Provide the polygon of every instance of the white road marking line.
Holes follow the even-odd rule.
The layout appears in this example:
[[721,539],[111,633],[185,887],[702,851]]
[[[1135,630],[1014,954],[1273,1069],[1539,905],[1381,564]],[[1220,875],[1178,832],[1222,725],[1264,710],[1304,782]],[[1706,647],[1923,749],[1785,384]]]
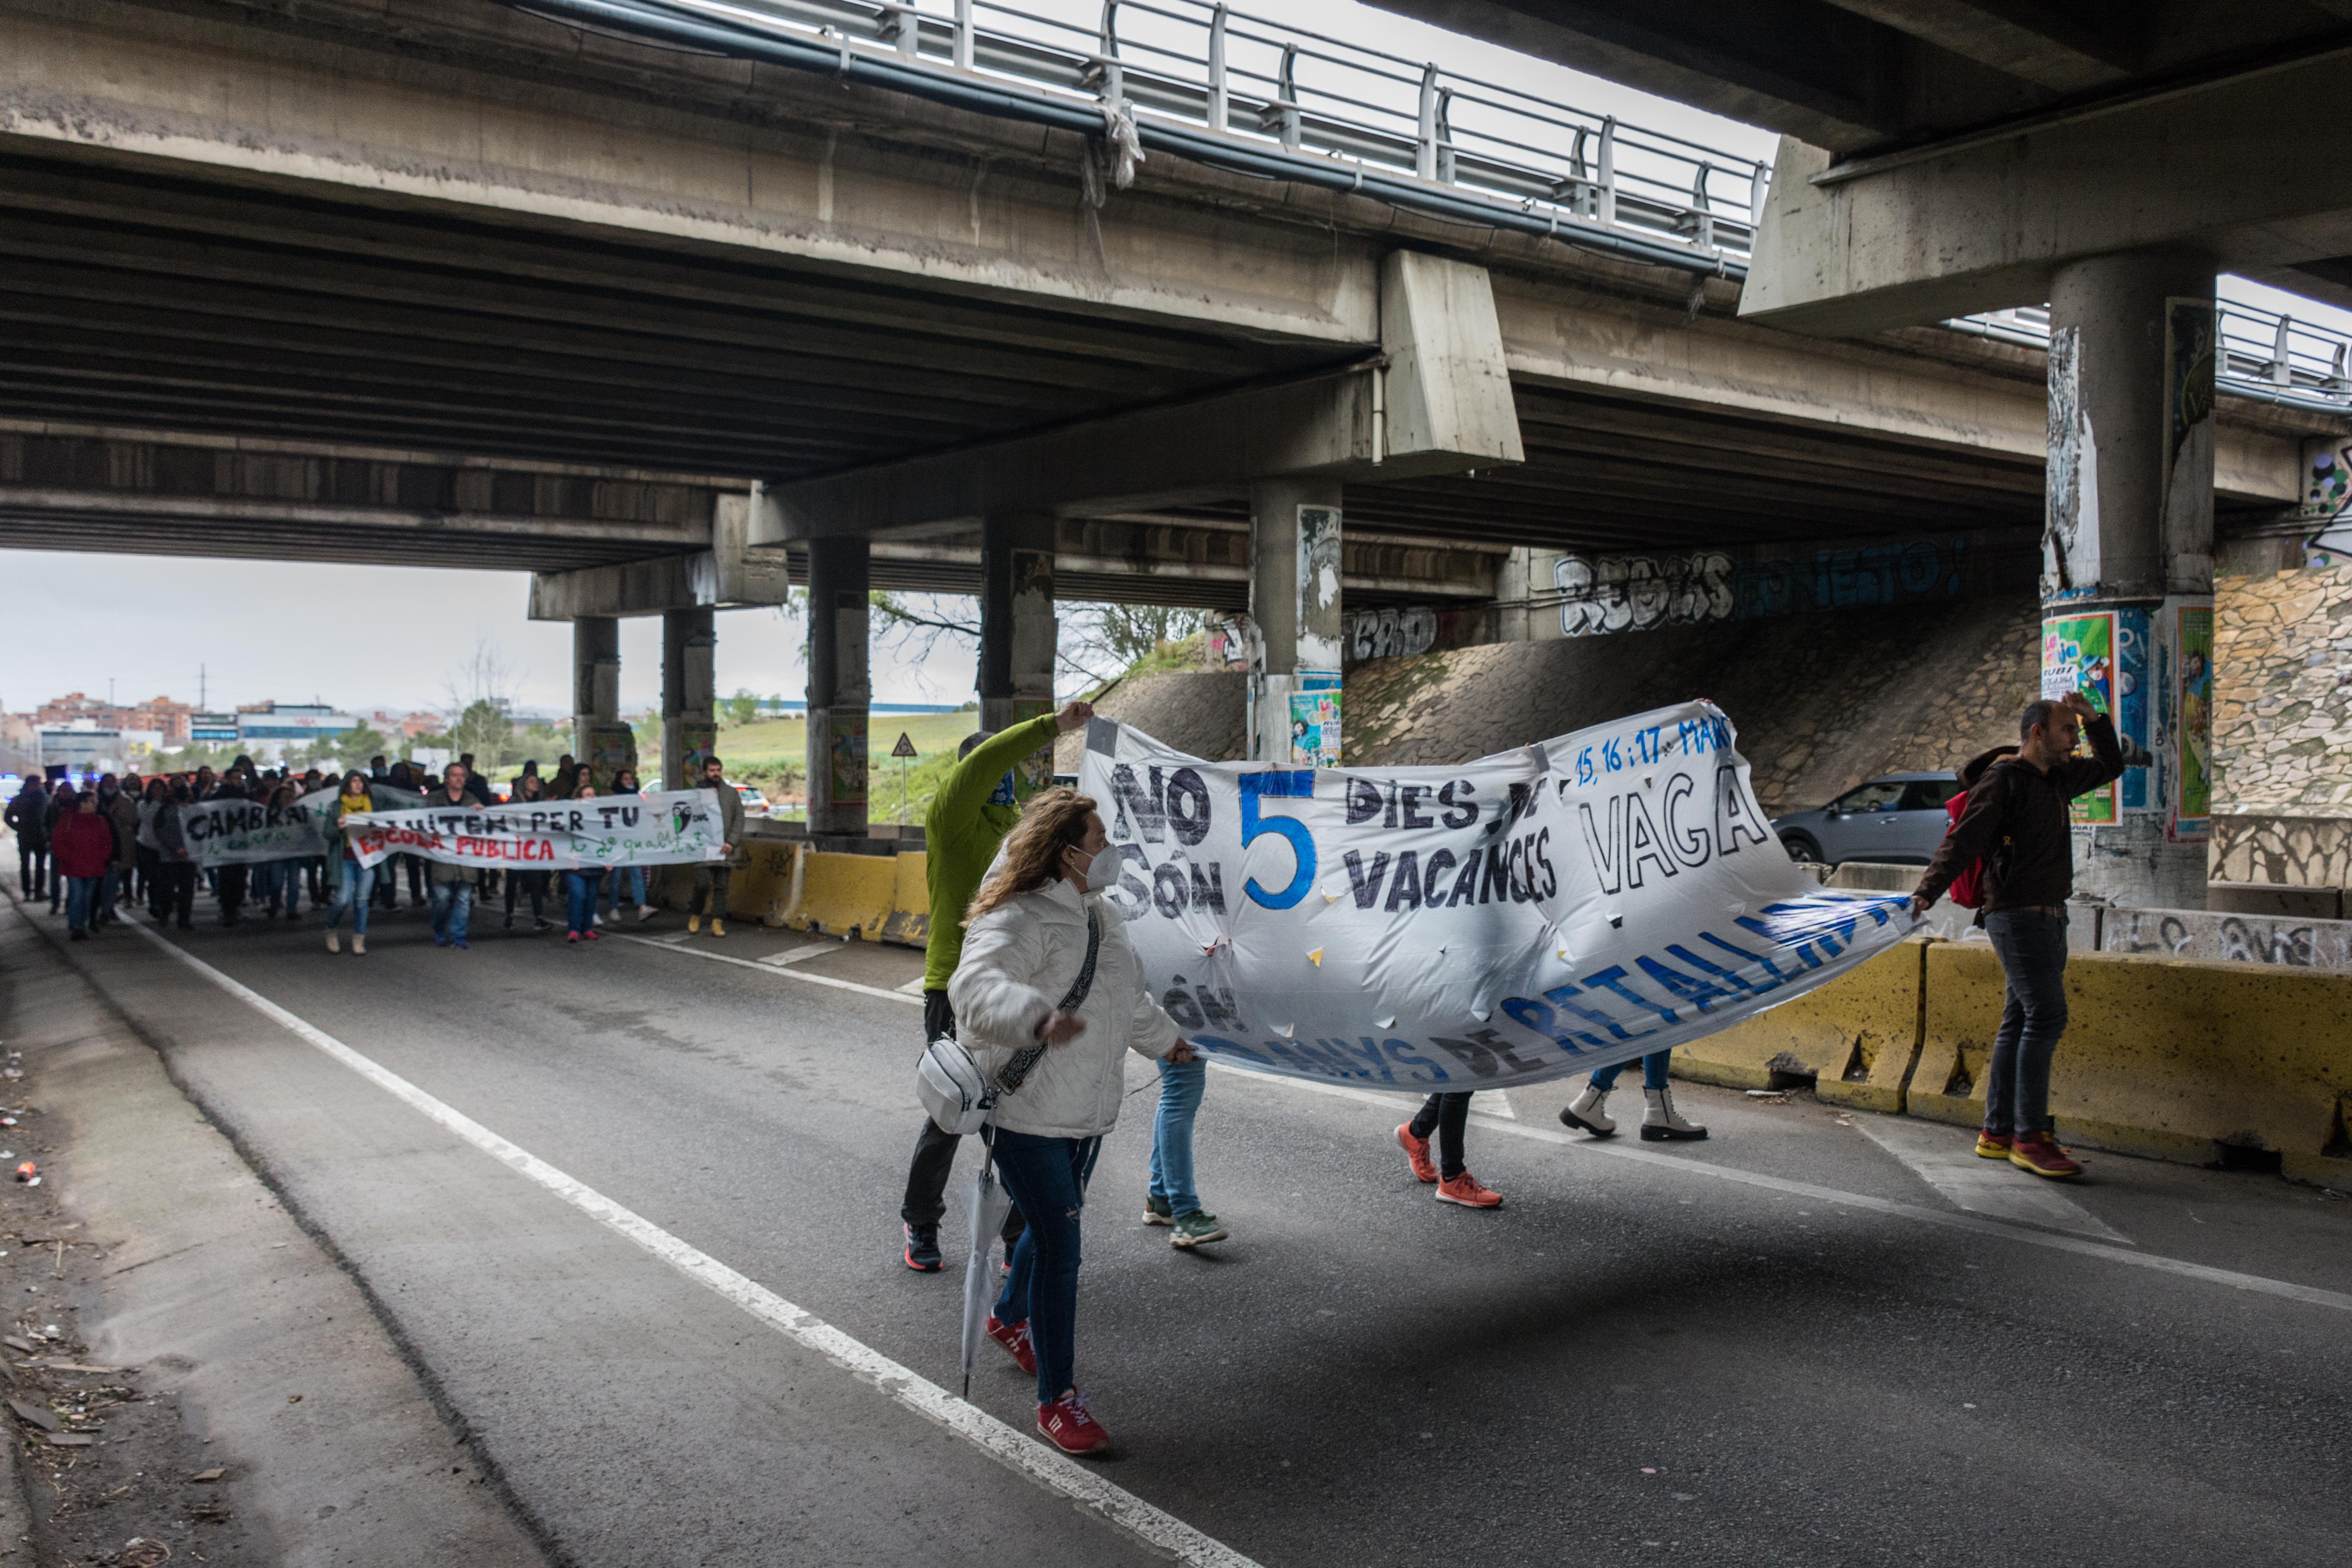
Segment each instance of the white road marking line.
[[926,989],[926,978],[919,975],[914,979],[898,987],[897,990],[905,994],[919,997],[923,995]]
[[762,965],[778,968],[841,951],[840,945],[828,943],[813,943],[789,949],[762,957],[755,962]]
[[[133,921],[127,926],[230,994],[426,1117],[790,1338],[1028,1477],[1181,1562],[1213,1568],[1259,1568],[1254,1561],[1109,1482],[1068,1458],[953,1395],[498,1135],[376,1062]],[[888,997],[895,993],[858,987]],[[754,961],[724,959],[755,967]]]
[[686,955],[743,967],[763,973],[779,974],[800,981],[858,993],[897,1002],[921,1005],[920,995],[908,995],[898,990],[882,988],[820,974],[808,973],[779,966],[767,961],[745,959],[714,952],[697,947],[668,947],[656,939],[620,935],[617,940],[635,942]]
[[2053,1183],[2021,1173],[2004,1161],[1995,1162],[1978,1157],[1962,1130],[1896,1118],[1856,1118],[1855,1128],[1962,1209],[2093,1237],[2116,1245],[2134,1246],[2129,1238],[2100,1220]]
[[679,944],[690,940],[693,933],[680,931],[657,937],[635,939],[667,945]]
[[[1910,1205],[1700,1162],[1528,1123],[1506,1121],[1474,1112],[1472,1120],[1488,1128],[1591,1154],[1655,1165],[1692,1176],[1722,1181],[1892,1215],[1926,1224],[2202,1280],[2226,1287],[2352,1312],[2352,1295],[2053,1234],[1998,1219]],[[1399,1104],[1398,1094],[1279,1077],[1212,1060],[1211,1068],[1296,1089],[1368,1102],[1393,1110]]]
[[1474,1107],[1486,1113],[1514,1121],[1517,1119],[1506,1090],[1491,1093],[1489,1102],[1482,1105],[1474,1101]]

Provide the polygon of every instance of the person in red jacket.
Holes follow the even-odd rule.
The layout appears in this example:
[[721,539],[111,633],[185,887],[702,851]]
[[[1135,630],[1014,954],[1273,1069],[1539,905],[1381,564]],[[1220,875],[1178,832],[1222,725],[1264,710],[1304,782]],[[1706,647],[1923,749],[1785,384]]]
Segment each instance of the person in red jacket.
[[68,789],[52,837],[51,849],[54,872],[66,879],[69,941],[84,941],[91,930],[100,888],[114,858],[116,846],[112,824],[99,813],[96,791],[87,789],[75,795]]

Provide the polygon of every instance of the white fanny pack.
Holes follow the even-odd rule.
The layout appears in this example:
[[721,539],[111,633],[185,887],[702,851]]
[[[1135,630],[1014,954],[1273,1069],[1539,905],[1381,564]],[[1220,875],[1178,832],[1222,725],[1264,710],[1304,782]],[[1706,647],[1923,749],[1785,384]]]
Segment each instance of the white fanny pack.
[[[992,1086],[969,1049],[950,1035],[931,1041],[919,1058],[916,1085],[918,1097],[931,1120],[943,1132],[959,1135],[982,1131],[1000,1099],[1017,1090],[1047,1048],[1041,1044],[1022,1048],[998,1081]],[[1098,955],[1100,931],[1096,915],[1089,910],[1087,949],[1080,973],[1058,1006],[1061,1011],[1073,1011],[1082,1005],[1090,990]]]

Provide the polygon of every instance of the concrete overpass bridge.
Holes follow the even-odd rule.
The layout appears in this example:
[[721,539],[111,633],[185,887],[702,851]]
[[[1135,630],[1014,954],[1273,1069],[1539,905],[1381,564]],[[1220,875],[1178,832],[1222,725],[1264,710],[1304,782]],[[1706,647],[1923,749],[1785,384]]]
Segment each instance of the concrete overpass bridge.
[[[428,0],[400,5],[5,0],[0,47],[0,543],[534,570],[533,614],[575,622],[583,732],[613,720],[614,616],[665,614],[673,752],[709,723],[712,609],[811,589],[813,733],[862,746],[867,586],[976,590],[983,598],[982,697],[993,721],[1050,699],[1053,599],[1118,598],[1254,610],[1269,696],[1342,664],[1349,607],[1483,606],[1483,636],[1539,630],[1615,555],[1706,549],[1737,560],[1964,539],[1982,564],[1969,591],[2026,593],[2042,548],[2047,356],[2030,320],[1940,326],[1941,307],[1832,341],[1739,314],[1752,247],[1772,253],[1779,175],[1740,159],[1200,7],[1066,37],[992,25],[991,8],[693,0]],[[2343,430],[2340,350],[2300,328],[2225,316],[2209,492],[2225,524],[2263,529],[2301,498],[2307,446]],[[861,830],[863,797],[848,773],[841,800],[813,799],[813,827]]]

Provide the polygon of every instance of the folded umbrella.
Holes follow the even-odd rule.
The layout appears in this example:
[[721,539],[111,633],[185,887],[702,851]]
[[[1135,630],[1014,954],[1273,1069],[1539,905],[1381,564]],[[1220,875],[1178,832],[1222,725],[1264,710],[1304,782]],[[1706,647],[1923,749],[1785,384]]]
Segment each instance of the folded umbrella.
[[997,1293],[995,1271],[990,1267],[989,1251],[1010,1210],[1012,1200],[994,1173],[991,1150],[976,1174],[966,1204],[971,1220],[971,1247],[966,1269],[961,1350],[963,1396],[968,1399],[970,1381],[976,1346],[985,1334],[984,1325]]

